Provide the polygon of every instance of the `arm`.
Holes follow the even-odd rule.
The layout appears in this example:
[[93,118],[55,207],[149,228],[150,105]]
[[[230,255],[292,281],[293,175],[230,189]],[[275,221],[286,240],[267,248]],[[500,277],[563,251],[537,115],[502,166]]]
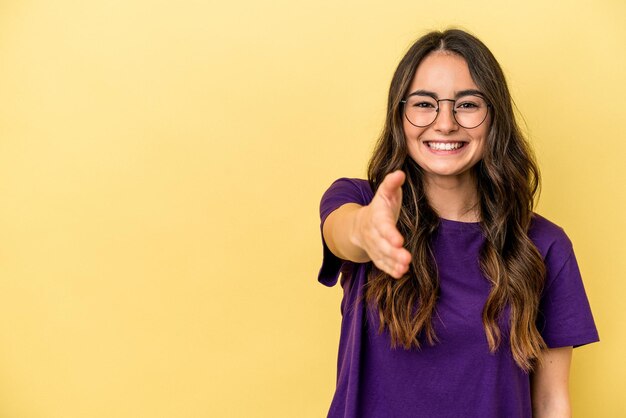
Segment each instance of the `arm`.
[[330,251],[338,257],[347,260],[359,263],[371,261],[380,269],[396,278],[402,277],[408,270],[411,254],[403,247],[404,239],[396,227],[397,220],[400,212],[402,197],[401,187],[405,178],[404,173],[397,171],[387,175],[379,187],[370,204],[366,206],[361,206],[355,203],[348,203],[341,206],[328,215],[323,226],[323,237]]
[[340,258],[359,263],[364,263],[370,261],[368,253],[355,243],[354,235],[358,227],[355,225],[360,211],[362,211],[363,206],[355,203],[348,203],[343,205],[331,213],[326,219],[323,226],[323,232],[324,238],[331,252]]
[[545,350],[539,367],[531,374],[531,389],[533,416],[535,418],[571,418],[571,409],[569,395],[569,373],[573,347],[569,346]]

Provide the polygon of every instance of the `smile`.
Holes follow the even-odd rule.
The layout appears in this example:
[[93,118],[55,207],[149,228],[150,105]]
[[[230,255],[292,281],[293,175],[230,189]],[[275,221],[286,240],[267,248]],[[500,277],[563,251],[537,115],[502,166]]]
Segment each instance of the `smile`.
[[426,144],[430,149],[444,151],[456,150],[466,145],[466,143],[464,142],[426,142]]

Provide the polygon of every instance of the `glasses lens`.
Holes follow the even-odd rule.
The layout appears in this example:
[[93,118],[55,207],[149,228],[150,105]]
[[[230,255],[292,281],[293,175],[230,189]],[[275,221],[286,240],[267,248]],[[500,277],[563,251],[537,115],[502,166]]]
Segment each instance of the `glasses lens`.
[[418,127],[424,127],[433,123],[437,115],[437,111],[438,105],[436,100],[428,96],[420,96],[416,95],[408,98],[405,105],[405,116],[410,123]]
[[488,110],[488,107],[485,99],[480,96],[469,95],[458,98],[455,102],[454,111],[455,119],[459,125],[465,128],[474,128],[483,123],[486,118]]

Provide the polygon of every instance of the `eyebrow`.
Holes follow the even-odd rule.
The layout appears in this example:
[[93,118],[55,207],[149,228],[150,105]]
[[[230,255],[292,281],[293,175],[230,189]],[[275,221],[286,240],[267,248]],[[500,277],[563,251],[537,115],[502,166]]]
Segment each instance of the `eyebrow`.
[[[454,97],[455,100],[462,96],[469,95],[476,95],[484,97],[484,93],[479,90],[473,89],[465,89],[467,90],[462,90],[456,93]],[[427,96],[431,97],[436,100],[438,99],[438,95],[434,92],[429,91],[421,89],[413,92],[408,95],[407,98],[413,96]]]

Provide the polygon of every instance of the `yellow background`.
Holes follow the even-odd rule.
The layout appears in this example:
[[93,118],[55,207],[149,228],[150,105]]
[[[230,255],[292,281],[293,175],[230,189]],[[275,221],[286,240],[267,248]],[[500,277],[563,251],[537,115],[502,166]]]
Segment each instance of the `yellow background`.
[[570,391],[576,417],[626,417],[625,312],[626,275],[625,236],[626,57],[626,4],[622,1],[433,2],[293,1],[224,2],[143,0],[93,1],[4,1],[0,3],[0,418],[157,417],[325,417],[334,389],[340,318],[340,288],[327,289],[315,281],[321,258],[318,201],[333,179],[343,176],[361,177],[382,123],[388,85],[394,68],[410,43],[426,31],[456,25],[473,32],[491,48],[505,70],[545,177],[539,212],[563,227],[573,240],[602,342],[574,350]]

